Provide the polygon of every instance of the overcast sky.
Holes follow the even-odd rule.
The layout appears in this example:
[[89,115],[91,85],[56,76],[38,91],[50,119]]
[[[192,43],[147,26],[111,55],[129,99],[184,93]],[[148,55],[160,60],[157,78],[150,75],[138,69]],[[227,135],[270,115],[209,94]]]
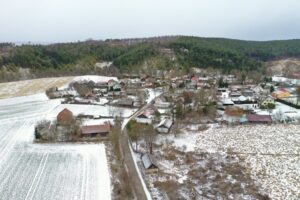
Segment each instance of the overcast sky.
[[300,0],[0,0],[0,42],[8,41],[11,42],[28,42],[26,41],[47,43],[52,42],[63,42],[83,40],[90,38],[96,39],[119,38],[146,37],[168,35],[189,35],[207,37],[223,37],[252,40],[267,40],[300,38]]

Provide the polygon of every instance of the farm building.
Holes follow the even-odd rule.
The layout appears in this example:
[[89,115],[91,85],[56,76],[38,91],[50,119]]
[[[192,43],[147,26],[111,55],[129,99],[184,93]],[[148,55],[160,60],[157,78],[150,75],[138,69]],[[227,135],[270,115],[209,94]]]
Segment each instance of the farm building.
[[58,113],[57,118],[57,122],[60,123],[68,123],[72,121],[74,117],[72,112],[66,108],[64,109],[60,112]]
[[168,133],[170,130],[173,124],[173,121],[170,119],[165,119],[163,120],[162,120],[160,124],[156,127],[157,131],[161,133]]
[[245,116],[247,117],[246,118],[248,123],[257,124],[270,124],[272,123],[272,119],[270,115],[259,115],[253,114],[249,114]]
[[93,125],[83,126],[81,129],[81,136],[84,137],[97,137],[95,136],[107,137],[111,130],[111,125],[109,124],[105,124],[101,125]]
[[151,157],[148,153],[147,153],[143,155],[141,160],[142,160],[143,165],[145,169],[146,174],[147,173],[151,173],[158,172],[158,168],[156,164],[155,165]]

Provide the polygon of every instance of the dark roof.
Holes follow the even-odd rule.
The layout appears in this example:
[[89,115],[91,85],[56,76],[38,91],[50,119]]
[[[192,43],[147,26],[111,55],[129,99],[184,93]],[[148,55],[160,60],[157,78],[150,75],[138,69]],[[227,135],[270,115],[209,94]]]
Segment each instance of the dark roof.
[[120,105],[132,106],[133,104],[133,100],[129,98],[125,99],[120,99],[118,102],[119,106]]
[[248,114],[247,117],[248,121],[251,122],[266,122],[271,123],[272,121],[272,119],[270,115],[260,115],[252,114]]
[[111,128],[110,124],[105,124],[103,125],[94,125],[84,126],[81,128],[82,134],[90,134],[101,133],[105,133],[110,132]]

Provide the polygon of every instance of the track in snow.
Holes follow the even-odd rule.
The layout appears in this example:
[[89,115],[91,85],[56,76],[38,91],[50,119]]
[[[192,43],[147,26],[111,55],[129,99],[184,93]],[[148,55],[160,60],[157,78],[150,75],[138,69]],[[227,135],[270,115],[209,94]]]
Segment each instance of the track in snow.
[[38,95],[28,97],[0,100],[0,180],[0,200],[73,200],[82,200],[111,199],[110,180],[108,171],[104,145],[82,145],[78,144],[70,145],[46,145],[32,144],[34,126],[35,122],[41,119],[52,111],[59,103],[58,101],[49,101]]

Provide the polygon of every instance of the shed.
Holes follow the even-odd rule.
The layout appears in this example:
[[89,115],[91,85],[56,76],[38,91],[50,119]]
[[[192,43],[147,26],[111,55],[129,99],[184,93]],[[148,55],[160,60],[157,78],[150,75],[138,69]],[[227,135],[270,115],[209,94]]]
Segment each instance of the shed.
[[111,125],[109,124],[104,124],[102,125],[93,125],[83,126],[81,129],[81,136],[84,137],[94,137],[98,135],[102,137],[107,137],[111,130]]
[[145,172],[148,173],[158,172],[158,168],[156,164],[153,161],[151,157],[148,153],[147,153],[143,155],[141,160],[142,160],[143,165],[145,169]]
[[163,133],[168,133],[170,130],[173,124],[173,121],[170,119],[165,119],[163,120],[162,120],[160,124],[156,127],[158,132]]
[[57,118],[57,122],[60,123],[67,123],[72,121],[73,119],[73,113],[68,109],[66,108],[64,109],[60,112],[58,113]]

